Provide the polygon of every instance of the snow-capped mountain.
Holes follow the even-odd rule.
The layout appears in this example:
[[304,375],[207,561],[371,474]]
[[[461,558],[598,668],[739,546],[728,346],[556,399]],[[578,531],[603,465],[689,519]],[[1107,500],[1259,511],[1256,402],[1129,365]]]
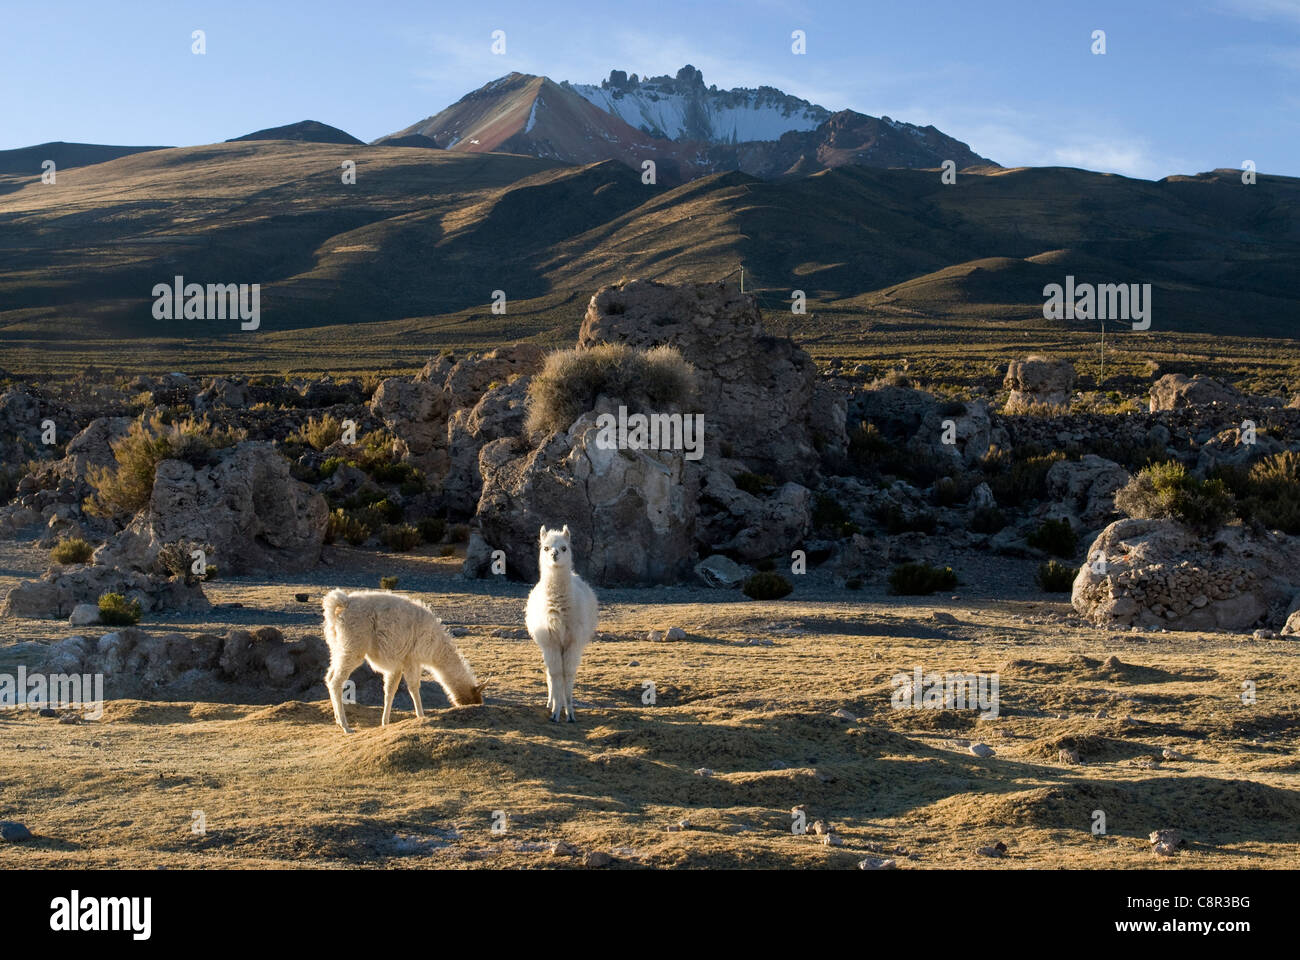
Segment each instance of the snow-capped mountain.
[[625,71],[615,70],[600,85],[563,83],[595,105],[621,118],[624,122],[655,137],[676,140],[693,140],[716,144],[778,140],[785,132],[814,130],[832,114],[824,108],[767,86],[718,90],[716,85],[705,87],[701,71],[687,64],[673,78],[666,75],[638,80],[635,73],[629,78]]
[[545,77],[514,73],[490,82],[438,113],[376,142],[383,143],[419,135],[450,151],[515,153],[579,164],[614,159],[640,170],[645,161],[654,160],[660,182],[678,183],[711,173],[737,170],[764,178],[806,175],[842,165],[935,169],[950,159],[959,168],[995,164],[939,130],[843,110],[835,113],[771,87],[722,91],[705,86],[700,71],[688,64],[675,75],[641,79],[616,70],[598,86],[555,82]]

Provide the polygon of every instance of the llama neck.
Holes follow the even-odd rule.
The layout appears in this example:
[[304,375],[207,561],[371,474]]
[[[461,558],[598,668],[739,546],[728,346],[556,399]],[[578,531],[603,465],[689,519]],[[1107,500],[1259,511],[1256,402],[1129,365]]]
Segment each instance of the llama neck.
[[476,676],[459,651],[445,626],[438,624],[426,644],[421,657],[422,665],[429,667],[457,705],[473,701],[474,689],[478,683]]
[[559,599],[566,597],[570,594],[573,576],[571,569],[563,568],[547,567],[543,566],[540,578],[540,583],[548,597]]

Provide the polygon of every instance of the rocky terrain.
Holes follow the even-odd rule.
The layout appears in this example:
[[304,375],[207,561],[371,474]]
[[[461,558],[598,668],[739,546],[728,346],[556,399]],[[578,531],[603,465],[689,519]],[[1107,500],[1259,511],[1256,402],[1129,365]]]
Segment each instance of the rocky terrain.
[[[209,854],[244,866],[295,859],[283,844],[302,843],[302,858],[533,863],[552,841],[625,863],[953,865],[1005,840],[1011,862],[1064,865],[1077,843],[1100,864],[1156,863],[1139,837],[1168,826],[1194,838],[1188,851],[1230,865],[1295,863],[1297,798],[1279,777],[1293,768],[1297,674],[1289,651],[1300,626],[1300,407],[1203,377],[1153,370],[1144,391],[1126,400],[1081,396],[1070,361],[1041,354],[1008,359],[999,392],[934,393],[899,371],[876,379],[839,361],[820,365],[794,342],[767,332],[756,299],[731,283],[673,285],[635,279],[596,290],[571,348],[549,352],[529,342],[468,356],[436,355],[414,374],[360,378],[121,376],[93,370],[70,384],[8,376],[0,401],[1,667],[103,677],[109,705],[93,738],[29,710],[5,713],[0,733],[41,752],[45,779],[87,763],[111,740],[125,784],[146,754],[170,758],[162,782],[205,790],[228,831],[221,842],[160,841],[166,806],[145,804],[134,837],[90,840],[104,863],[199,862]],[[329,587],[381,584],[433,601],[499,691],[484,710],[447,710],[331,748],[318,601]],[[531,714],[539,671],[519,613],[535,572],[538,526],[569,523],[580,572],[598,589],[605,613],[585,696],[590,722],[559,746]],[[271,780],[308,823],[331,814],[304,791],[327,767],[341,783],[361,769],[415,785],[434,769],[448,794],[417,814],[406,795],[360,801],[377,816],[355,820],[356,841],[271,838],[214,791],[236,775],[183,758],[182,744],[202,744],[232,762],[267,738],[289,750]],[[997,674],[1004,699],[996,718],[953,709],[916,713],[891,707],[891,678],[919,663],[925,672]],[[701,447],[605,444],[603,422],[654,412],[703,415]],[[625,791],[648,777],[655,785],[634,814],[591,819],[591,790]],[[448,812],[478,773],[510,771],[503,798]],[[475,831],[502,803],[526,835],[497,843]],[[778,822],[799,804],[825,823],[823,835],[784,837]],[[1091,807],[1129,811],[1114,836],[1089,833]],[[928,773],[904,792],[887,770],[921,760]],[[359,703],[374,704],[379,691],[368,669],[356,677]],[[1243,803],[1254,812],[1230,826],[1208,824]],[[53,817],[42,835],[65,835],[73,821]],[[32,855],[59,863],[57,842]],[[660,692],[640,702],[643,679]]]

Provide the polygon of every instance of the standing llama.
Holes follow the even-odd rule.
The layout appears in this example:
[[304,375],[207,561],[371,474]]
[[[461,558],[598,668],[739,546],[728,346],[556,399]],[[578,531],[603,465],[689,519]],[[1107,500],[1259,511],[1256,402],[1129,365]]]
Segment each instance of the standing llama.
[[442,622],[427,605],[386,591],[361,591],[350,593],[335,588],[324,597],[325,638],[332,657],[325,679],[337,721],[346,734],[353,732],[348,725],[342,697],[344,682],[364,660],[384,678],[383,726],[388,724],[398,683],[403,674],[418,717],[426,716],[420,697],[421,668],[428,667],[455,706],[483,704],[482,692],[484,685],[479,683]]
[[530,593],[526,607],[526,626],[531,636],[542,651],[547,678],[548,694],[547,707],[553,722],[558,722],[563,713],[570,722],[574,722],[573,691],[576,673],[584,648],[594,636],[597,623],[597,600],[592,590],[574,570],[569,527],[548,531],[543,524],[540,531],[539,581]]

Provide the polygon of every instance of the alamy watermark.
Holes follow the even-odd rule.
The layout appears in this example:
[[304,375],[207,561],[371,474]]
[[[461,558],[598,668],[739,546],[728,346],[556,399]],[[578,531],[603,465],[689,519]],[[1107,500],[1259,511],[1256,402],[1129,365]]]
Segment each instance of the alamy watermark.
[[213,284],[185,283],[182,275],[175,275],[173,284],[160,283],[153,286],[153,318],[161,320],[197,319],[204,320],[240,319],[240,329],[247,331],[257,330],[260,325],[260,284]]
[[623,449],[646,450],[685,450],[685,460],[699,460],[703,457],[704,437],[704,414],[629,414],[625,405],[619,405],[617,417],[611,413],[602,413],[597,418],[598,433],[596,439],[596,446],[601,450]]
[[934,709],[977,710],[986,718],[997,718],[999,711],[999,674],[951,673],[925,673],[922,667],[916,666],[911,674],[899,672],[890,679],[894,691],[891,698],[892,709]]
[[84,708],[83,719],[98,720],[104,715],[104,674],[58,674],[28,673],[25,666],[18,666],[16,674],[0,673],[0,708],[23,707],[30,709],[55,708]]
[[1065,284],[1047,284],[1043,290],[1044,301],[1043,318],[1051,320],[1115,320],[1130,321],[1134,330],[1148,330],[1151,323],[1151,284],[1107,284],[1075,283],[1074,275],[1067,275]]

